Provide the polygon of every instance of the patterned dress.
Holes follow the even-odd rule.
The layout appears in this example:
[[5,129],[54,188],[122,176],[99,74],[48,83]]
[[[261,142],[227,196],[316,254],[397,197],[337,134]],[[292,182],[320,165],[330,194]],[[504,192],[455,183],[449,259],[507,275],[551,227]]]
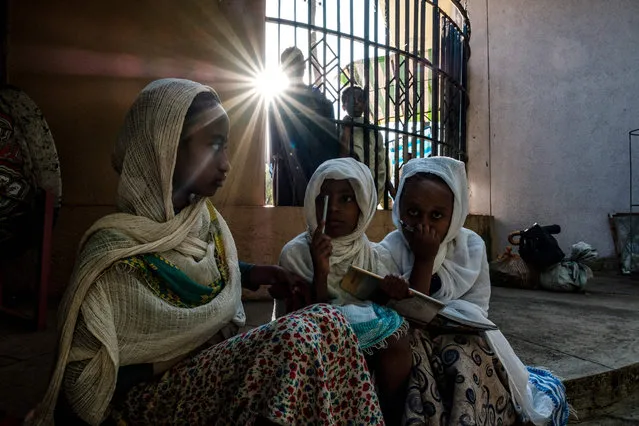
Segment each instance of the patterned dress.
[[0,117],[0,140],[12,139],[12,142],[18,145],[21,152],[21,170],[25,177],[33,184],[52,193],[55,198],[54,204],[56,208],[60,208],[61,198],[61,179],[59,159],[51,131],[40,109],[28,95],[17,87],[7,85],[0,87]]
[[193,357],[177,365],[156,380],[140,384],[132,388],[121,401],[115,402],[113,416],[117,424],[190,425],[252,425],[258,416],[282,425],[380,425],[384,423],[370,375],[355,337],[345,318],[329,305],[315,305],[203,350]]
[[[367,366],[356,337],[344,316],[330,305],[314,305],[242,334],[203,349],[179,363],[162,375],[136,384],[122,395],[113,398],[110,422],[119,425],[250,425],[258,418],[286,425],[383,425],[383,417]],[[206,285],[196,283],[175,265],[159,254],[149,254],[123,259],[120,263],[138,277],[158,297],[175,306],[186,308],[202,305],[216,297],[224,287],[229,275],[218,217],[212,204],[208,203],[219,278]]]
[[33,100],[18,88],[10,86],[1,86],[0,91],[0,255],[18,255],[31,241],[29,237],[38,227],[33,225],[33,220],[38,216],[34,215],[36,188],[46,189],[54,195],[56,208],[60,207],[61,195],[61,186],[58,156],[49,127],[40,110]]
[[28,223],[34,189],[25,172],[22,152],[19,145],[13,138],[13,119],[0,111],[0,246],[9,247],[13,245],[18,237],[16,230],[24,231]]
[[408,425],[511,425],[518,424],[518,416],[514,408],[508,389],[508,381],[506,373],[498,359],[489,347],[485,339],[476,334],[437,334],[419,330],[412,330],[410,334],[411,347],[413,352],[413,366],[409,379],[403,424]]

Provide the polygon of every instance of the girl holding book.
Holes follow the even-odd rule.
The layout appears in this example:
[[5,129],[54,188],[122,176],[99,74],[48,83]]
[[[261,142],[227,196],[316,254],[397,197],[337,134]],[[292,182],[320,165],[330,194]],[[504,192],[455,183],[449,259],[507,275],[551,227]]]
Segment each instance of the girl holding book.
[[[351,264],[385,277],[380,287],[390,299],[404,299],[415,290],[443,302],[460,317],[479,323],[493,324],[487,320],[490,295],[490,285],[485,245],[477,234],[463,227],[468,211],[468,189],[464,163],[449,158],[438,157],[411,161],[405,166],[393,212],[393,219],[398,228],[378,244],[371,243],[364,234],[375,212],[374,187],[369,171],[356,172],[356,165],[336,160],[325,163],[318,169],[307,190],[304,208],[309,230],[286,245],[280,259],[281,265],[312,282],[312,302],[332,301],[344,313],[364,348],[368,344],[359,321],[366,309],[379,315],[374,319],[381,325],[396,312],[373,303],[362,304],[340,288],[340,283]],[[446,328],[418,325],[411,322],[408,334],[404,336],[403,325],[385,341],[387,348],[378,351],[377,361],[368,357],[369,367],[374,373],[386,424],[520,424],[527,421],[539,425],[566,425],[569,411],[563,384],[547,371],[523,366],[500,331],[460,333]],[[334,201],[324,216],[323,203],[326,194]],[[378,337],[393,330],[376,327]],[[401,279],[387,274],[401,273]],[[385,375],[394,379],[390,384]]]
[[[563,384],[547,371],[524,366],[499,330],[460,335],[411,326],[409,335],[413,361],[408,383],[404,420],[407,424],[486,424],[517,424],[523,420],[539,425],[562,425],[567,423],[569,411]],[[391,255],[394,265],[406,281],[396,281],[397,286],[408,286],[441,301],[461,316],[477,322],[487,322],[490,296],[490,282],[485,244],[477,234],[463,226],[468,214],[468,185],[464,163],[447,157],[414,159],[405,165],[393,209],[393,220],[398,229],[387,236],[381,244]]]
[[[374,373],[381,407],[387,424],[397,424],[401,418],[412,355],[406,335],[408,324],[397,312],[384,306],[389,297],[399,299],[407,296],[408,288],[399,284],[403,280],[392,274],[397,272],[389,253],[379,245],[369,241],[365,233],[376,211],[377,199],[374,181],[369,169],[363,164],[351,158],[340,158],[324,162],[313,175],[306,190],[304,208],[307,230],[285,245],[280,255],[280,263],[284,268],[301,276],[310,283],[311,303],[329,302],[347,318],[357,337],[360,348],[364,350],[369,369]],[[387,292],[375,303],[358,300],[342,289],[340,283],[351,264],[384,277],[382,286]],[[283,315],[287,309],[282,301],[276,301],[275,316]],[[296,308],[289,304],[288,310]]]

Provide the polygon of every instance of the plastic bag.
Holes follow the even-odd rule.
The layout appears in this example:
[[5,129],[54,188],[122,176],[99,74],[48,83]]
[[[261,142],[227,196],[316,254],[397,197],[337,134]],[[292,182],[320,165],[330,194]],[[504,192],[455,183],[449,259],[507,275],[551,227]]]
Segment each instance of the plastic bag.
[[490,263],[489,267],[491,284],[500,287],[505,287],[527,289],[535,289],[538,285],[538,277],[527,265],[519,255],[512,252],[512,247],[506,247],[505,253],[501,255],[494,261]]
[[583,291],[588,279],[592,278],[593,274],[589,264],[597,258],[598,254],[596,250],[590,245],[584,242],[580,242],[573,245],[571,249],[571,256],[566,260],[564,260],[552,266],[540,274],[540,283],[541,287],[548,290],[565,292],[578,291]]
[[571,254],[569,259],[590,266],[598,257],[598,252],[591,245],[584,242],[578,242],[571,247]]

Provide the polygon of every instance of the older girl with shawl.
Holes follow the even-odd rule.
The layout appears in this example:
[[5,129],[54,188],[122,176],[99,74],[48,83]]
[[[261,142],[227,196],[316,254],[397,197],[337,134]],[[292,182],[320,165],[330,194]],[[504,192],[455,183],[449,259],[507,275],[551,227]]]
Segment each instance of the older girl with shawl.
[[[411,353],[406,335],[408,325],[397,312],[379,304],[357,300],[339,287],[350,266],[354,265],[385,277],[385,286],[393,286],[398,277],[389,276],[395,272],[389,253],[380,246],[369,241],[365,233],[376,211],[377,201],[375,184],[369,169],[366,165],[351,158],[341,158],[323,162],[311,177],[305,194],[304,211],[308,229],[287,244],[281,252],[280,263],[284,268],[304,278],[310,283],[314,302],[329,302],[348,319],[357,337],[360,346],[368,355],[369,368],[374,373],[386,422],[391,424],[398,415],[394,408],[403,406],[405,382],[410,370]],[[276,301],[276,316],[283,313],[283,302]],[[323,219],[325,197],[328,197],[325,223]]]
[[[500,331],[489,331],[479,334],[453,335],[411,327],[410,337],[413,354],[413,365],[409,381],[404,420],[409,424],[512,424],[526,419],[537,425],[563,425],[567,423],[568,409],[563,384],[547,371],[524,367]],[[393,210],[393,220],[398,229],[387,236],[381,244],[388,249],[401,273],[409,282],[411,287],[446,303],[449,308],[470,319],[493,324],[487,319],[490,295],[490,283],[485,245],[477,234],[463,227],[468,211],[468,190],[464,163],[444,156],[413,160],[405,164]]]
[[119,212],[101,219],[84,235],[74,275],[61,308],[62,325],[57,363],[47,392],[31,421],[38,424],[51,424],[55,407],[91,425],[114,421],[118,424],[186,424],[190,425],[273,424],[379,424],[383,422],[363,356],[344,317],[328,305],[317,305],[235,337],[231,337],[246,320],[241,301],[241,285],[255,289],[260,282],[270,283],[288,277],[279,267],[255,267],[242,274],[232,236],[222,217],[208,200],[223,183],[230,167],[226,151],[230,122],[213,89],[187,80],[167,79],[151,83],[140,94],[128,114],[114,157],[114,167],[121,173],[118,191]]

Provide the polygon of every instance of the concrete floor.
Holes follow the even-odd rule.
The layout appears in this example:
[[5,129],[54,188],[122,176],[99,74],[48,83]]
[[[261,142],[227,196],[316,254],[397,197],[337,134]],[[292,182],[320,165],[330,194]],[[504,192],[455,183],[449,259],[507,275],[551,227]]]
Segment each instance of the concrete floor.
[[560,374],[564,380],[605,372],[639,362],[639,281],[615,275],[597,277],[589,282],[586,294],[572,294],[508,289],[502,288],[494,289],[489,316],[500,327],[524,362],[544,366]]
[[[639,372],[639,280],[612,274],[599,276],[589,281],[586,294],[566,294],[498,288],[493,289],[490,317],[502,330],[524,363],[548,368],[565,379],[571,401],[580,412],[582,420],[588,420],[587,425],[604,424],[638,424],[639,412],[628,411],[639,404],[637,397]],[[45,390],[53,359],[53,351],[56,343],[55,314],[52,308],[49,319],[50,328],[42,332],[26,332],[23,327],[0,318],[0,409],[17,416],[23,415],[36,404]],[[245,304],[248,319],[247,329],[270,321],[272,302],[252,301]]]

